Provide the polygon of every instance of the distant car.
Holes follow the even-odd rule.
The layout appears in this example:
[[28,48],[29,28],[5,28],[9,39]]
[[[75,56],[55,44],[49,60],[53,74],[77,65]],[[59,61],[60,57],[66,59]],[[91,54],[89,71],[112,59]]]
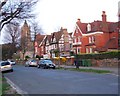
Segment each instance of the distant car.
[[15,65],[16,63],[16,62],[12,60],[8,60],[8,61],[11,65]]
[[37,60],[32,60],[34,59],[26,61],[25,66],[26,67],[32,66],[36,66],[37,68],[38,62]]
[[50,60],[40,60],[37,67],[40,68],[40,67],[46,69],[50,68],[55,69],[56,67],[56,65]]
[[6,71],[10,71],[13,72],[13,68],[11,64],[7,61],[0,61],[0,71],[2,72]]

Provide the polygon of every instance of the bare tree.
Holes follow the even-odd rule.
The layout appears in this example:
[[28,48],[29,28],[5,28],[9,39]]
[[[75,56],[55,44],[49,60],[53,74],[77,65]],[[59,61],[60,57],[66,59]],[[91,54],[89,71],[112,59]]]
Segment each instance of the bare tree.
[[19,19],[30,18],[34,16],[35,15],[31,13],[32,10],[31,9],[37,2],[39,0],[1,0],[0,3],[0,33],[1,31],[5,25],[9,23],[14,19]]
[[24,37],[21,37],[21,47],[20,45],[23,57],[23,61],[25,58],[25,54],[27,50],[27,39],[24,35]]
[[[36,35],[40,33],[40,34],[44,34],[42,30],[42,29],[35,20],[31,22],[31,27],[32,33],[31,33],[33,41],[33,45],[35,45]],[[35,55],[35,47],[32,49],[34,50],[33,57],[34,59]]]
[[16,23],[13,24],[15,25],[11,24],[7,24],[5,30],[6,33],[5,34],[3,40],[3,42],[7,42],[11,43],[13,49],[13,53],[16,52],[17,48],[17,47],[20,43],[20,32],[19,25]]
[[7,24],[5,28],[5,34],[3,40],[3,42],[7,42],[11,43],[15,45],[19,44],[20,40],[20,33],[19,24],[17,23],[13,23],[15,24]]

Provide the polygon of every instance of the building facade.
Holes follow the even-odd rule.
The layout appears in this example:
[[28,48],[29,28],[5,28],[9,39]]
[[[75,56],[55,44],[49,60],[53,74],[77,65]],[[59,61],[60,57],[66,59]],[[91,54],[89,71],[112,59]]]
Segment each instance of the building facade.
[[85,53],[89,53],[104,52],[112,50],[114,50],[118,49],[118,32],[119,28],[118,26],[118,22],[108,22],[107,20],[107,16],[105,12],[106,11],[103,11],[102,16],[102,21],[95,21],[91,23],[82,23],[79,18],[78,21],[77,21],[75,26],[75,30],[72,35],[73,39],[73,49],[76,54]]

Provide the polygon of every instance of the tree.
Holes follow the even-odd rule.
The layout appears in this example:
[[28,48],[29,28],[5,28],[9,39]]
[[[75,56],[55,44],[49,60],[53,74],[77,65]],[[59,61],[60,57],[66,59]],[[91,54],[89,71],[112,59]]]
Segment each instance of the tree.
[[2,57],[1,55],[2,59],[3,60],[12,59],[13,53],[12,44],[10,43],[1,45],[2,47]]
[[[38,25],[38,24],[35,20],[30,23],[32,24],[31,27],[33,40],[33,42],[34,40],[33,45],[35,45],[36,36],[38,33],[43,34],[42,28]],[[33,58],[35,58],[35,46],[34,48],[33,51],[34,49]]]
[[36,4],[38,0],[3,0],[1,1],[0,2],[0,34],[1,32],[1,31],[5,25],[11,22],[12,22],[13,19],[21,19],[34,17],[34,14],[31,13],[32,10],[30,9]]
[[24,37],[21,37],[21,44],[20,42],[21,46],[20,45],[22,51],[23,57],[23,61],[25,58],[25,54],[27,50],[27,39],[24,35]]
[[15,47],[20,44],[20,33],[19,24],[14,22],[14,24],[10,24],[12,23],[6,25],[4,39],[3,37],[3,42],[8,42],[8,41],[14,45],[14,47]]

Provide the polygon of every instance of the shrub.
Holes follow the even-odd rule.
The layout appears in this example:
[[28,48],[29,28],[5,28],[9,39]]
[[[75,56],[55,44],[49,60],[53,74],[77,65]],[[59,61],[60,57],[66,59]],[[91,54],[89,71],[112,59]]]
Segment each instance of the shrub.
[[101,53],[89,54],[82,54],[76,55],[76,58],[87,59],[105,59],[116,58],[120,57],[120,51],[113,51],[109,52],[105,52]]

